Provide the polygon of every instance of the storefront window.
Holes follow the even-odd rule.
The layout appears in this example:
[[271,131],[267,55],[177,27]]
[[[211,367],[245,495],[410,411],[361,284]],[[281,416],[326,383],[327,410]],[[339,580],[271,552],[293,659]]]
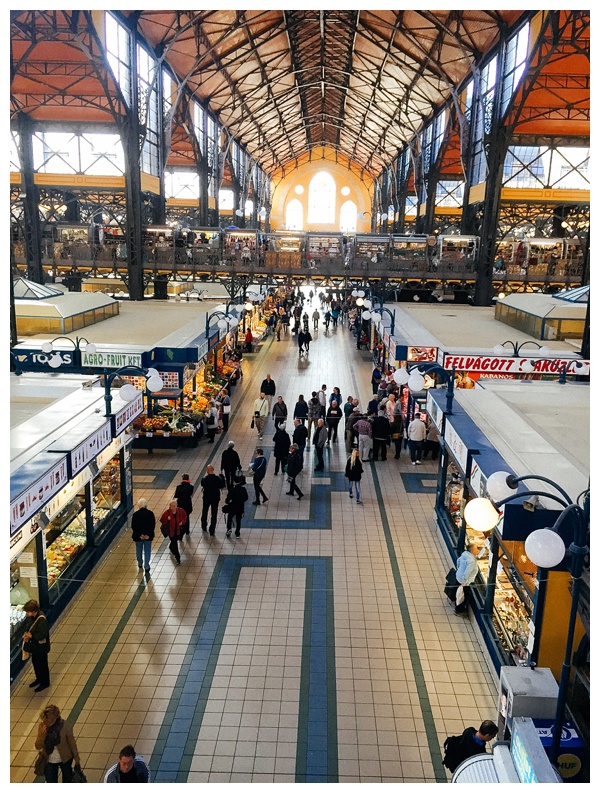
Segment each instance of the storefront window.
[[110,460],[106,466],[92,482],[92,514],[93,528],[95,535],[103,533],[109,525],[107,519],[113,510],[117,510],[121,503],[120,456],[117,455]]
[[23,609],[24,604],[31,599],[39,600],[38,581],[38,572],[36,542],[35,537],[10,565],[10,630],[11,640],[19,636],[23,631],[27,616]]
[[462,511],[464,484],[462,477],[459,470],[451,461],[448,466],[447,481],[445,493],[444,504],[446,510],[450,518],[452,527],[455,535],[457,538],[462,520]]
[[48,525],[46,529],[46,553],[48,584],[51,602],[55,602],[61,592],[60,579],[86,544],[85,493],[82,489],[56,516]]

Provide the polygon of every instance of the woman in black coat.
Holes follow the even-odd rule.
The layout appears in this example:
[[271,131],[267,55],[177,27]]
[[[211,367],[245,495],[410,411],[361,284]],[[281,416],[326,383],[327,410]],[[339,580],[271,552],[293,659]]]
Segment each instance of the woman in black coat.
[[302,470],[303,464],[297,444],[292,444],[289,448],[289,455],[287,459],[287,473],[289,481],[289,489],[286,494],[291,495],[298,494],[298,500],[302,499],[304,495],[296,483],[296,478]]
[[245,478],[235,478],[233,487],[229,492],[226,498],[226,504],[230,506],[227,515],[227,527],[226,536],[230,538],[234,516],[236,520],[236,527],[235,536],[240,537],[241,522],[244,511],[244,506],[248,498],[248,494],[247,490],[244,486]]
[[283,472],[283,467],[288,454],[291,442],[290,436],[285,430],[285,426],[279,426],[276,431],[273,437],[274,445],[275,469],[275,475],[278,475],[280,468]]
[[304,425],[308,416],[308,405],[304,398],[304,397],[301,393],[295,406],[293,418],[295,419],[298,418]]
[[350,457],[348,458],[345,470],[345,476],[349,481],[349,495],[351,499],[353,496],[353,484],[356,494],[356,503],[361,504],[360,493],[360,483],[363,472],[363,468],[358,449],[353,449]]
[[187,520],[182,533],[184,535],[190,535],[190,522],[189,517],[193,510],[192,503],[192,496],[194,489],[190,482],[190,478],[188,474],[182,474],[182,482],[175,488],[174,498],[177,499],[177,505],[186,511]]

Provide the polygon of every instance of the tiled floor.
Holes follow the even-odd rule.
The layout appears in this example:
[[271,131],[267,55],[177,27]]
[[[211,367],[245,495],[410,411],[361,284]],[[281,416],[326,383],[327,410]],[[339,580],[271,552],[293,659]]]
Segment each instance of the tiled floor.
[[[285,476],[274,477],[272,460],[263,486],[270,499],[265,506],[248,506],[240,539],[226,538],[222,519],[214,539],[202,534],[199,525],[201,498],[195,498],[191,537],[184,540],[181,566],[176,567],[160,534],[154,542],[151,577],[139,575],[129,532],[125,528],[53,631],[50,695],[42,700],[27,687],[33,676],[30,667],[11,686],[11,782],[33,782],[34,740],[40,706],[53,700],[72,723],[89,782],[99,782],[126,742],[147,758],[156,782],[444,782],[447,778],[439,748],[446,736],[495,715],[495,676],[490,673],[470,620],[455,616],[441,590],[449,558],[434,522],[435,463],[412,468],[407,456],[367,465],[362,484],[363,506],[348,498],[343,473],[346,456],[342,441],[325,450],[326,471],[314,474],[310,451],[299,483],[307,497],[301,501],[285,495]],[[265,375],[270,372],[291,413],[299,392],[307,397],[323,383],[359,397],[364,406],[370,397],[370,366],[366,353],[357,353],[351,335],[342,327],[325,337],[320,330],[307,361],[299,360],[291,337],[267,342],[244,362],[245,377],[234,394],[230,430],[214,444],[176,453],[134,453],[135,497],[145,497],[156,514],[165,508],[183,471],[196,483],[210,461],[218,463],[227,440],[233,439],[244,463],[250,462],[258,437],[250,428],[251,404]],[[262,442],[268,455],[272,447],[272,420]]]

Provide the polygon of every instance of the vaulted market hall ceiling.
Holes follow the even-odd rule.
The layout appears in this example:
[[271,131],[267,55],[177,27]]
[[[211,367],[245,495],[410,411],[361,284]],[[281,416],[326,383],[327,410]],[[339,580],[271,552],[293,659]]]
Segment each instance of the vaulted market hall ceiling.
[[[527,11],[460,11],[226,10],[180,11],[141,10],[116,12],[131,25],[188,88],[269,173],[320,147],[330,147],[371,174],[376,176],[431,115],[433,110],[445,101],[500,38],[501,33],[517,25]],[[97,68],[102,59],[101,39],[95,26],[101,12],[73,11],[11,12],[12,77],[11,96],[13,115],[21,110],[40,120],[108,122],[125,111],[111,78]]]

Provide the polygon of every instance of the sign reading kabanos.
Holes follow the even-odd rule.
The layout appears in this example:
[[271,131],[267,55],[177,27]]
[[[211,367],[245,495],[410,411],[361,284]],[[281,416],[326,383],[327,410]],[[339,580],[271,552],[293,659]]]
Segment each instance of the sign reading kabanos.
[[589,366],[589,361],[570,358],[561,358],[537,360],[533,357],[502,357],[479,355],[462,355],[444,354],[444,368],[450,370],[454,368],[461,371],[487,373],[528,374],[527,368],[522,368],[525,363],[534,365],[534,373],[547,374],[560,374],[566,364],[568,373],[577,374],[574,365],[576,360]]

